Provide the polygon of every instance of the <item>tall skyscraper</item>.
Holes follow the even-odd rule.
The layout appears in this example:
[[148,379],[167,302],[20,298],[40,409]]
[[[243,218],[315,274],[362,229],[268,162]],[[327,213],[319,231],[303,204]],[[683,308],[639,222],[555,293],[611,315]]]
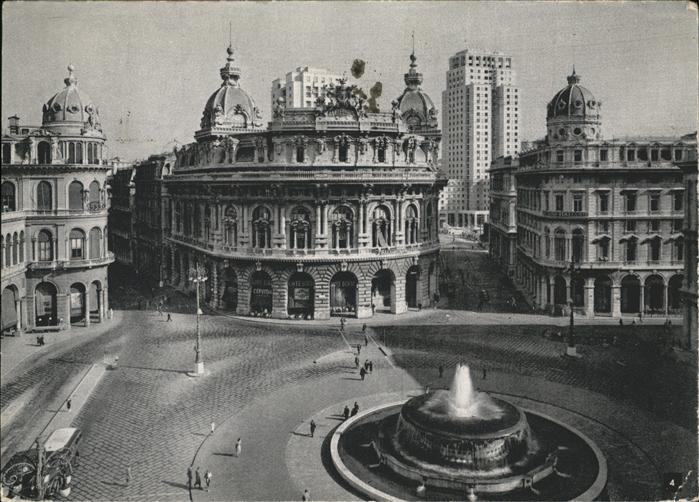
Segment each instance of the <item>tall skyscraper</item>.
[[459,52],[450,58],[446,79],[446,89],[443,93],[443,143],[442,166],[450,181],[440,200],[440,220],[452,226],[480,229],[488,217],[488,201],[489,169],[492,159],[515,154],[519,151],[519,90],[515,85],[515,77],[511,57],[498,52],[468,49]]
[[297,67],[294,71],[288,72],[284,78],[275,79],[272,83],[271,98],[271,109],[274,110],[280,98],[284,99],[283,106],[287,108],[307,108],[314,107],[317,98],[322,94],[322,90],[324,86],[334,86],[341,75],[334,74],[327,70],[305,66],[306,67]]

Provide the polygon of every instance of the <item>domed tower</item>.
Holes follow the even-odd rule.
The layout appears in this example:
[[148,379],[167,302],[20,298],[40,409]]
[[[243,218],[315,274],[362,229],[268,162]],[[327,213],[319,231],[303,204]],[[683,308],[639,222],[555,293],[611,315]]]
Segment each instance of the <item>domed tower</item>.
[[75,67],[71,64],[67,67],[69,74],[64,80],[65,88],[58,92],[44,104],[43,109],[42,126],[60,135],[87,135],[104,138],[98,108],[86,93],[78,89],[78,81],[74,74]]
[[417,71],[417,66],[416,62],[417,58],[413,52],[410,56],[410,67],[408,72],[404,76],[406,87],[403,93],[400,97],[393,101],[393,107],[399,111],[403,120],[406,124],[411,132],[429,135],[429,133],[434,133],[439,134],[437,117],[438,113],[436,108],[428,94],[423,91],[420,87],[423,81],[423,75]]
[[241,69],[234,64],[233,49],[230,45],[227,50],[228,54],[226,64],[220,70],[220,74],[223,81],[220,87],[210,97],[205,106],[200,124],[201,129],[195,135],[198,140],[207,136],[217,136],[249,130],[259,130],[263,124],[260,112],[251,96],[240,87]]
[[567,77],[568,85],[557,93],[549,103],[547,109],[547,116],[548,142],[577,141],[601,138],[601,102],[596,100],[592,93],[580,84],[581,77],[574,72]]

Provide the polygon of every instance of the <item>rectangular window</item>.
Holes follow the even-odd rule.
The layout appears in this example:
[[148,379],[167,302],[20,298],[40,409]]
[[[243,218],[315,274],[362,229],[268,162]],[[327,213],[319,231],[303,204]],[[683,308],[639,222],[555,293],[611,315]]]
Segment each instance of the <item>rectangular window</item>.
[[598,233],[606,234],[609,233],[609,221],[599,221],[598,224]]
[[609,210],[609,194],[607,193],[600,193],[599,196],[599,212],[602,213],[607,213]]
[[634,193],[627,193],[625,196],[625,211],[630,212],[636,211],[636,194]]
[[677,219],[673,220],[673,232],[681,232],[682,230],[683,224],[683,220],[681,219]]
[[557,152],[556,150],[556,161],[559,162],[563,162],[564,160],[564,153],[562,150],[558,150]]
[[580,150],[575,150],[574,153],[574,161],[577,162],[581,162],[582,160],[582,151]]
[[83,238],[70,238],[71,254],[71,259],[81,259],[83,255],[82,251],[83,247]]
[[635,239],[631,239],[627,241],[626,246],[626,261],[631,262],[637,261],[636,260],[636,253],[637,243]]
[[38,260],[41,261],[52,261],[52,243],[49,241],[43,241],[39,240],[38,245],[38,251],[39,255]]
[[600,152],[600,161],[608,161],[608,150],[606,149],[601,149]]
[[583,195],[581,194],[574,194],[573,197],[573,211],[576,212],[582,212],[583,210]]
[[658,232],[660,229],[660,220],[654,219],[655,220],[650,220],[649,225],[649,227],[650,231],[654,232]]
[[658,194],[651,194],[649,204],[651,213],[652,212],[656,212],[660,210],[660,195]]
[[555,198],[555,210],[558,211],[563,211],[564,209],[564,196],[562,195],[556,195]]
[[609,255],[609,239],[603,239],[599,242],[598,253],[598,259],[601,261],[608,261]]
[[627,153],[627,160],[630,161],[635,161],[635,150],[628,150]]
[[681,191],[675,191],[673,194],[673,207],[675,211],[681,211],[683,208],[683,201],[684,193]]
[[626,220],[625,225],[625,231],[628,233],[635,232],[636,230],[636,221],[634,220]]

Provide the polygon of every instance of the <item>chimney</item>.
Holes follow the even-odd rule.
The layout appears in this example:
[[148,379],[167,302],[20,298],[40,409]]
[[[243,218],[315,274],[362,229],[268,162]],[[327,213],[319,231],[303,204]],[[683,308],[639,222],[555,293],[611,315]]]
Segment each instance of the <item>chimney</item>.
[[19,128],[19,122],[20,118],[16,115],[14,115],[8,118],[9,127],[9,130],[10,134],[18,134]]

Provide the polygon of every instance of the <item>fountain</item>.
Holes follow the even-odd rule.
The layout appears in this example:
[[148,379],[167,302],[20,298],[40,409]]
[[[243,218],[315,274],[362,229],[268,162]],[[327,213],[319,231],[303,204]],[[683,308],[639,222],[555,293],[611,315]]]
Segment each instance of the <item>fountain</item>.
[[[416,485],[440,498],[473,500],[487,498],[526,500],[572,499],[578,497],[595,499],[606,483],[605,461],[598,449],[581,434],[554,420],[522,409],[474,388],[468,366],[459,364],[456,369],[451,387],[419,395],[402,404],[389,405],[370,410],[340,426],[334,436],[331,454],[340,474],[352,483],[342,472],[349,465],[372,479],[371,488],[364,492],[372,498],[411,498],[398,487]],[[355,441],[370,447],[378,462],[368,471],[359,460],[368,454],[355,447]],[[383,485],[387,492],[375,490],[376,485]],[[565,472],[577,472],[574,478]]]

